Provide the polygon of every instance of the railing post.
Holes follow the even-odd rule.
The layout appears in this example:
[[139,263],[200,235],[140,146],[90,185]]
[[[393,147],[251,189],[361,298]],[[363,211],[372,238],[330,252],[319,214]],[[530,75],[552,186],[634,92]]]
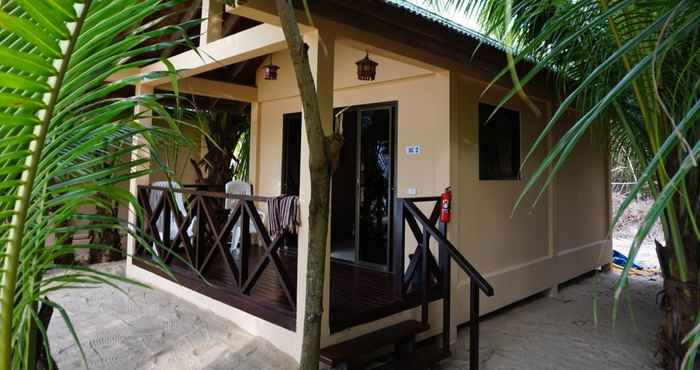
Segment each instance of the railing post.
[[[441,242],[439,251],[440,267],[442,274],[443,315],[443,330],[442,334],[443,342],[443,352],[446,356],[449,355],[450,349],[451,314],[451,259],[446,247]],[[439,224],[440,231],[443,236],[447,237],[447,223],[441,222]]]
[[[422,303],[421,316],[423,324],[428,324],[429,318],[429,304],[428,289],[429,285],[428,276],[428,262],[429,234],[426,228],[423,226],[423,233],[421,247],[421,261],[420,259],[421,267],[421,291]],[[418,256],[413,257],[418,259]]]
[[[240,242],[240,278],[241,284],[245,283],[248,279],[249,261],[249,254],[251,249],[250,228],[250,215],[249,210],[255,210],[254,206],[249,208],[245,206],[250,201],[242,199],[238,201],[241,202],[240,233],[241,233]],[[246,201],[246,204],[242,203]]]
[[[143,233],[143,237],[146,240],[157,240],[153,235],[154,231],[152,230],[151,223],[153,215],[152,213],[152,209],[149,203],[150,196],[150,192],[140,184],[137,188],[138,199],[137,200],[139,205],[143,211],[143,218],[140,222],[141,228],[136,227],[133,233]],[[136,256],[138,255],[142,255],[143,251],[143,247],[139,241],[135,242],[133,254]]]
[[393,211],[393,261],[394,290],[396,298],[402,298],[403,285],[405,269],[405,252],[404,248],[405,244],[405,229],[404,206],[404,200],[401,198],[396,198]]
[[478,360],[479,356],[479,289],[473,280],[475,279],[470,279],[470,308],[469,331],[470,340],[469,341],[469,360],[470,370],[478,370],[479,366]]
[[193,196],[190,205],[188,212],[188,216],[190,216],[189,213],[195,213],[195,217],[196,223],[194,226],[194,234],[193,238],[194,242],[194,267],[198,272],[200,268],[201,259],[200,254],[200,246],[202,242],[201,236],[203,224],[202,220],[203,220],[201,209],[201,196]]
[[159,254],[159,257],[164,260],[166,255],[168,255],[171,251],[171,241],[170,237],[171,231],[171,216],[172,218],[171,203],[172,195],[169,190],[161,190],[162,195],[163,207],[162,211],[163,227],[163,234],[161,238],[163,246],[165,250]]

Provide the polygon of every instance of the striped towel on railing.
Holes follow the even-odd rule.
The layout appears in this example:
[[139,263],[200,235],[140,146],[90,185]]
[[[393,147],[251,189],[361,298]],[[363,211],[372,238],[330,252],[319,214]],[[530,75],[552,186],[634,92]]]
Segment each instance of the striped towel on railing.
[[299,202],[298,196],[289,195],[291,196],[281,196],[268,200],[269,231],[271,236],[273,238],[282,234],[285,232],[289,232],[293,234],[297,234],[297,229],[300,225]]

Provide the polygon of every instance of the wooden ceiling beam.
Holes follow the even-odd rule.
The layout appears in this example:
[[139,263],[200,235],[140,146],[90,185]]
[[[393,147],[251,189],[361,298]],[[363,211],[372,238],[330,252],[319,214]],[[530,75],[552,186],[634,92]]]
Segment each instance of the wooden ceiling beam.
[[[167,59],[177,72],[179,80],[225,66],[283,50],[287,47],[284,35],[280,27],[267,24],[262,24],[215,41],[195,50],[190,50]],[[168,71],[167,65],[162,62],[156,62],[141,69],[141,73],[147,73],[161,71]],[[168,76],[143,82],[145,84],[153,86],[168,82]]]
[[[180,93],[224,99],[243,102],[256,102],[258,98],[257,88],[253,87],[226,82],[211,80],[195,77],[190,77],[178,81],[178,89]],[[156,89],[172,91],[173,88],[170,82],[156,86]]]
[[[272,1],[262,2],[255,2],[255,7],[245,5],[245,2],[237,2],[236,5],[226,5],[225,10],[228,13],[257,21],[263,23],[274,25],[281,27],[281,23],[279,18],[277,15],[277,11]],[[307,33],[316,29],[301,21],[306,18],[299,16],[299,26],[301,33]]]

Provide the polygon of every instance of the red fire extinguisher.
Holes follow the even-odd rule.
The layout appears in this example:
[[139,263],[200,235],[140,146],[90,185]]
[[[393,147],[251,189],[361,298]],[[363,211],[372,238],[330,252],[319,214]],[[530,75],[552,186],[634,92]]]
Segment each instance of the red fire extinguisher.
[[444,223],[448,223],[450,220],[451,200],[452,196],[451,191],[451,187],[447,187],[440,197],[440,222]]

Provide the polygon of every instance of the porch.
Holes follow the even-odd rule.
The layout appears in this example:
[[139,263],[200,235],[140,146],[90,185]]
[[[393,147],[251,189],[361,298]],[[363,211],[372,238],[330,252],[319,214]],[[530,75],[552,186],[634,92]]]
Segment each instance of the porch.
[[[142,227],[144,240],[148,240],[151,250],[142,243],[133,260],[133,264],[199,293],[291,331],[295,331],[297,324],[297,287],[298,249],[288,242],[289,234],[272,235],[260,215],[267,214],[267,204],[273,197],[249,196],[228,194],[215,189],[199,190],[192,186],[176,189],[141,185],[138,190],[138,199],[144,210]],[[432,252],[427,253],[427,278],[423,277],[420,245],[410,254],[408,267],[404,268],[404,250],[402,242],[399,249],[396,243],[392,254],[393,266],[388,272],[335,258],[330,259],[330,297],[329,322],[331,333],[383,318],[421,305],[423,301],[422,282],[428,280],[427,299],[433,301],[444,298],[442,271]],[[433,203],[429,217],[434,225],[437,220],[438,206],[437,198],[420,199]],[[237,247],[232,245],[233,230],[237,225],[241,231],[240,242]],[[407,223],[417,236],[422,234],[415,219],[411,217]],[[185,209],[180,211],[176,197],[183,197]],[[226,200],[237,204],[230,210],[225,205]]]

